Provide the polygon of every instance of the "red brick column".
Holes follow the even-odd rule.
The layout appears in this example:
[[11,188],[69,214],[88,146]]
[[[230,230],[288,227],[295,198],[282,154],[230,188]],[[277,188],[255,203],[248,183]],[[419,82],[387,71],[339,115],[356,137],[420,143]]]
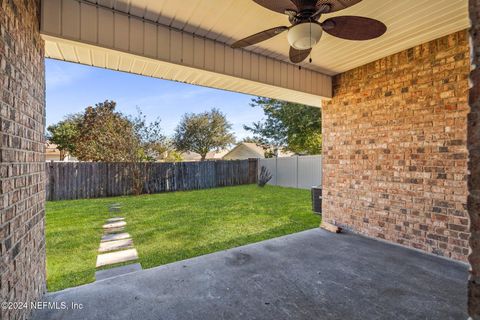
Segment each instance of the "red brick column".
[[[45,180],[44,144],[45,106],[44,45],[39,33],[40,7],[40,0],[0,0],[0,179],[0,302],[33,302],[40,299],[45,290],[45,229],[44,224]],[[2,310],[0,312],[0,319],[23,319],[31,312],[27,309],[15,310]]]
[[470,227],[471,235],[470,242],[471,252],[469,256],[469,260],[471,265],[471,276],[469,282],[469,298],[468,309],[470,316],[474,319],[480,319],[480,0],[470,0],[469,8],[472,25],[470,32],[472,48],[471,62],[474,67],[470,75],[472,88],[470,90],[469,104],[471,109],[468,118],[468,138],[467,142],[469,154],[469,163],[468,165],[470,173],[468,179],[468,185],[469,193],[467,205],[470,217]]

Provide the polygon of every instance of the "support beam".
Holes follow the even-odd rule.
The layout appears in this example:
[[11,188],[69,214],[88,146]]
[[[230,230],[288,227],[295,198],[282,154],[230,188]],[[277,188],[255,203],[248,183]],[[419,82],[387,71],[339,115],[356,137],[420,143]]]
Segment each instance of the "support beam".
[[177,81],[249,94],[270,97],[320,107],[322,99],[332,97],[331,77],[321,73],[303,68],[242,49],[232,49],[228,45],[118,11],[79,0],[43,0],[41,31],[46,43],[46,56],[51,58]]

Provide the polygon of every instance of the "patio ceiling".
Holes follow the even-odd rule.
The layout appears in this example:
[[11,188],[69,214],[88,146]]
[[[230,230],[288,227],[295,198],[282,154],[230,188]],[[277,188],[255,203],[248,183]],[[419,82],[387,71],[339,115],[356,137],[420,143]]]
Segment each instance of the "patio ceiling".
[[[346,9],[324,16],[320,21],[330,17],[344,15],[356,15],[370,17],[384,22],[388,28],[387,33],[379,39],[363,42],[343,40],[324,33],[320,42],[312,51],[312,63],[306,62],[300,65],[306,68],[332,75],[346,71],[378,59],[469,27],[467,0],[364,0],[358,4]],[[182,30],[220,42],[230,44],[242,38],[263,30],[278,26],[289,25],[287,16],[265,9],[251,0],[193,0],[183,1],[161,0],[87,0],[92,2]],[[278,60],[288,62],[288,45],[286,33],[246,49]]]
[[414,46],[469,27],[467,0],[364,0],[358,4],[327,16],[346,15],[357,15],[370,17],[384,22],[388,28],[387,33],[378,39],[362,42],[343,40],[324,33],[320,42],[312,51],[312,63],[301,63],[302,70],[289,62],[286,35],[281,35],[245,49],[230,49],[230,44],[246,36],[275,26],[288,25],[286,16],[266,9],[249,0],[43,0],[42,4],[42,33],[46,43],[46,57],[183,82],[292,101],[320,107],[322,99],[332,97],[331,76]]

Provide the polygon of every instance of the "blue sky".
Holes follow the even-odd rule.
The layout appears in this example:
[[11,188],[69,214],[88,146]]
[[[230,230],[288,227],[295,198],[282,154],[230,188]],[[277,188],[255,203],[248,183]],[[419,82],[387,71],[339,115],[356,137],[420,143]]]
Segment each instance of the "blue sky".
[[243,124],[250,124],[263,118],[263,111],[259,108],[253,108],[249,106],[252,96],[158,79],[77,64],[54,60],[46,59],[46,119],[47,125],[60,121],[68,114],[82,111],[86,107],[107,99],[116,101],[118,110],[124,113],[133,115],[137,113],[136,108],[140,108],[150,121],[157,117],[161,118],[163,132],[168,135],[172,134],[182,115],[187,112],[199,113],[216,107],[226,114],[228,120],[233,126],[233,130],[237,138],[240,139],[249,135],[243,128]]

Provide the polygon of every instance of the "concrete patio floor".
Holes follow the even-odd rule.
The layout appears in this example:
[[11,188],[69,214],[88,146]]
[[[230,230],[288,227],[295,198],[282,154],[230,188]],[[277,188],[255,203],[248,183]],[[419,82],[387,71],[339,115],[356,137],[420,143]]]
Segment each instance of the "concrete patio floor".
[[352,234],[334,234],[318,229],[307,231],[203,256],[112,278],[46,295],[44,300],[51,302],[65,302],[69,308],[72,302],[84,305],[82,310],[37,310],[32,317],[37,320],[68,319],[271,319],[439,319],[466,319],[467,287],[468,269],[466,265],[419,252]]

